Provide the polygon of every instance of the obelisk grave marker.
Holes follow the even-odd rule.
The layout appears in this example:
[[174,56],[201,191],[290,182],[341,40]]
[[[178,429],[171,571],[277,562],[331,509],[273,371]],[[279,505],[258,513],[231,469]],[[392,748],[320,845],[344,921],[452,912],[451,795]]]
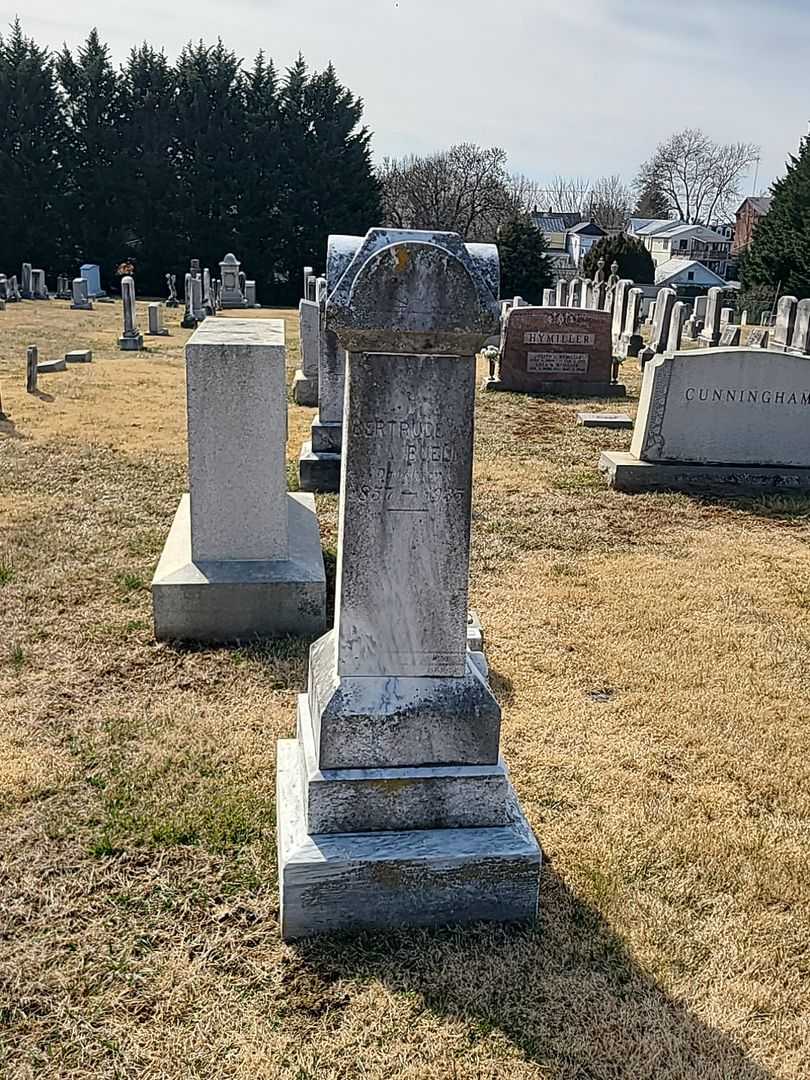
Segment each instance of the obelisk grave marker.
[[326,303],[326,326],[348,353],[334,628],[311,647],[308,693],[299,697],[297,739],[279,742],[277,804],[282,935],[287,939],[335,931],[486,920],[530,920],[537,910],[540,849],[519,807],[499,751],[500,709],[489,688],[480,656],[466,649],[475,353],[498,328],[499,307],[492,289],[492,260],[454,234],[376,229],[352,242],[349,263]]

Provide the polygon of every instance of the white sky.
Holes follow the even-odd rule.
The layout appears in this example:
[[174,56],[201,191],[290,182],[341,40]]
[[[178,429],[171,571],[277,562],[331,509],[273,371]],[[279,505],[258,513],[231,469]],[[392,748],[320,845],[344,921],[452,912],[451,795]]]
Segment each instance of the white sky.
[[[283,68],[301,51],[311,67],[322,68],[331,58],[343,82],[364,99],[376,157],[439,149],[463,140],[504,147],[512,169],[543,181],[557,174],[591,176],[618,173],[630,179],[658,141],[684,126],[700,126],[719,141],[752,141],[763,147],[758,190],[783,171],[786,158],[809,128],[810,102],[807,93],[810,58],[810,0],[687,0],[666,6],[661,0],[306,0],[131,0],[126,4],[83,0],[30,0],[19,10],[25,32],[46,46],[77,45],[95,25],[119,62],[131,46],[145,39],[174,57],[186,41],[222,37],[226,45],[250,61],[260,47]],[[16,11],[0,0],[0,26],[10,23]]]

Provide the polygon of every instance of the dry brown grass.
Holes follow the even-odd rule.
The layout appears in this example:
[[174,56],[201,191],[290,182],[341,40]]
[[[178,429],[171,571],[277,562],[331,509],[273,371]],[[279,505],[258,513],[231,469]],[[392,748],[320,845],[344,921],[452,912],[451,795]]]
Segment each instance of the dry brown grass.
[[[0,385],[11,422],[0,427],[0,919],[0,1073],[5,1078],[407,1078],[762,1080],[810,1076],[808,913],[808,647],[810,643],[810,502],[776,499],[713,501],[663,495],[630,498],[604,490],[595,471],[600,447],[626,447],[628,435],[575,429],[576,403],[541,402],[504,395],[479,397],[472,597],[484,620],[495,689],[504,707],[504,749],[522,800],[547,853],[538,926],[410,932],[286,948],[278,940],[273,797],[274,740],[293,731],[294,701],[305,675],[306,643],[290,642],[242,649],[178,650],[153,643],[148,584],[185,479],[182,330],[134,358],[115,349],[120,307],[99,307],[89,316],[55,303],[9,306],[0,316]],[[43,356],[86,345],[95,350],[94,365],[40,378],[41,399],[24,394],[24,346],[36,341]],[[335,549],[335,499],[319,499],[325,545]],[[312,412],[292,407],[290,458],[294,458]],[[296,350],[293,313],[287,312],[291,368]]]

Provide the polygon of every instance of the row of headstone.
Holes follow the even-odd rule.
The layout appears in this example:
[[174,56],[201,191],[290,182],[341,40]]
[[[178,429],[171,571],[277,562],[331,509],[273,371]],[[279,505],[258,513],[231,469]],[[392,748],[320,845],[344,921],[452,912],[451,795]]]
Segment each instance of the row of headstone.
[[318,276],[305,267],[305,289],[309,298],[302,302],[306,342],[302,342],[302,364],[308,364],[301,374],[314,371],[314,362],[317,357],[317,399],[318,411],[311,423],[310,439],[303,443],[299,458],[299,485],[301,490],[313,492],[335,492],[339,490],[343,433],[343,416],[346,358],[345,352],[339,345],[335,334],[326,325],[326,310],[327,294],[335,288],[338,276],[346,266],[345,237],[329,237],[326,276]]
[[779,301],[771,341],[771,348],[797,355],[810,355],[810,299],[799,300],[793,296],[783,296]]

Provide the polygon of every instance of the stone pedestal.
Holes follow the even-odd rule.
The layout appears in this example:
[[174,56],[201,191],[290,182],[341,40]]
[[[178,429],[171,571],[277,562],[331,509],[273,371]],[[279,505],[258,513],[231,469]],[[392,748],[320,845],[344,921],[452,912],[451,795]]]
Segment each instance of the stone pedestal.
[[295,372],[293,384],[293,397],[296,403],[303,406],[314,406],[318,404],[318,381],[320,346],[320,321],[321,315],[319,305],[314,302],[303,300],[299,303],[299,330],[301,365]]
[[163,326],[162,308],[162,304],[155,302],[148,304],[148,336],[169,336],[169,330]]
[[346,353],[339,345],[334,332],[326,330],[320,333],[319,354],[318,397],[319,411],[312,423],[311,440],[303,444],[299,462],[299,485],[301,490],[317,492],[336,492],[339,488],[343,420],[344,388]]
[[286,426],[285,346],[283,320],[209,318],[198,328],[186,346],[190,496],[184,496],[152,583],[156,638],[163,640],[228,641],[295,634],[309,636],[322,632],[325,625],[325,577],[318,524],[311,496],[286,493]]
[[349,268],[326,304],[327,327],[348,352],[334,629],[312,645],[307,693],[299,698],[297,737],[278,746],[277,811],[282,936],[293,939],[320,933],[480,920],[528,920],[536,915],[540,849],[519,807],[499,750],[500,710],[488,684],[483,654],[468,649],[468,589],[475,351],[498,324],[498,306],[474,255],[454,235],[374,230],[355,243]]

